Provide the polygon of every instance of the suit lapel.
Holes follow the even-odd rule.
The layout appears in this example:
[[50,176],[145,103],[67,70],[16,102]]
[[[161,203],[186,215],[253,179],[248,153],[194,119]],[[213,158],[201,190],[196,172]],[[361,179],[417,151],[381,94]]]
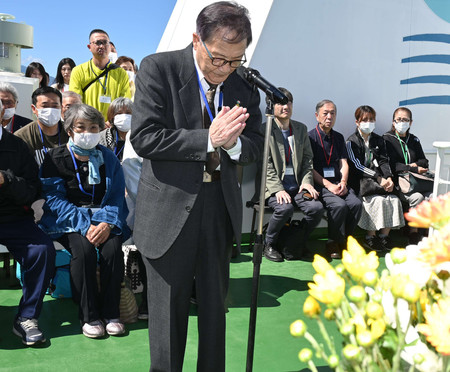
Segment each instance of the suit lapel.
[[186,119],[186,129],[199,129],[203,127],[203,123],[200,96],[197,75],[193,59],[192,44],[190,44],[183,52],[183,64],[180,73],[180,78],[184,85],[183,85],[179,91],[179,95],[180,99]]

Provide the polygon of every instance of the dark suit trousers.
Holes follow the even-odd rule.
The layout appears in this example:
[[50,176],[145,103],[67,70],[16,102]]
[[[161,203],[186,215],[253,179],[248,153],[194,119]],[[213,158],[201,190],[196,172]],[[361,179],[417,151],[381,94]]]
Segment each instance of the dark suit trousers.
[[302,193],[296,193],[291,196],[291,203],[278,204],[275,196],[268,197],[268,205],[273,209],[273,213],[269,221],[266,233],[266,243],[275,246],[280,232],[283,227],[289,219],[293,216],[295,205],[300,209],[305,216],[305,221],[307,222],[305,234],[305,242],[314,228],[319,224],[324,212],[322,204],[317,200],[307,200],[304,198]]
[[[183,364],[187,334],[190,302],[194,277],[198,307],[198,327],[199,337],[197,371],[219,372],[225,370],[225,301],[228,289],[229,273],[233,232],[228,212],[223,197],[220,181],[204,183],[187,220],[175,242],[163,256],[157,259],[144,259],[147,271],[148,284],[149,330],[151,364],[150,371],[181,372]],[[167,221],[167,228],[170,229],[170,221]]]
[[353,189],[349,188],[348,194],[342,197],[335,195],[324,187],[321,192],[320,198],[327,212],[328,220],[328,239],[336,242],[342,244],[346,243],[347,237],[352,234],[360,218],[362,210],[362,202],[355,193]]
[[23,276],[23,294],[19,305],[18,316],[37,319],[41,313],[43,299],[49,284],[50,278],[54,275],[55,259],[55,249],[52,241],[35,223],[33,218],[29,217],[9,223],[0,223],[0,243],[6,246],[13,256],[16,261],[20,263]]

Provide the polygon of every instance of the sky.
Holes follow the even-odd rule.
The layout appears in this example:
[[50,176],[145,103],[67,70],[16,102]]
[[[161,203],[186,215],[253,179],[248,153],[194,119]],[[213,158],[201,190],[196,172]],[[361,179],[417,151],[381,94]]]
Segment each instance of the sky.
[[82,0],[66,1],[47,0],[43,1],[17,0],[0,0],[0,12],[15,16],[13,22],[26,24],[34,27],[34,49],[22,49],[22,65],[27,66],[30,62],[37,61],[43,64],[47,72],[54,78],[59,61],[67,56],[73,59],[77,65],[89,60],[92,56],[87,47],[89,34],[92,29],[99,28],[106,31],[116,46],[119,56],[123,55],[133,58],[138,65],[144,57],[155,52],[177,0],[136,0],[128,2],[115,0],[103,1]]

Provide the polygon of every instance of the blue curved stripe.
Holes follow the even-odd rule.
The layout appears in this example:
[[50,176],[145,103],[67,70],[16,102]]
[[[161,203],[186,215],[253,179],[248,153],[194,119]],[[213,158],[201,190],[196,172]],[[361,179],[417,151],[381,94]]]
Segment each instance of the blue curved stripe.
[[434,84],[449,84],[450,86],[450,76],[448,75],[432,75],[428,76],[422,76],[405,79],[400,81],[400,84],[423,84],[427,83]]
[[420,55],[402,59],[401,63],[427,62],[430,63],[437,63],[450,64],[450,55],[440,54],[434,54],[432,55]]
[[399,106],[413,105],[418,104],[439,104],[450,105],[450,96],[426,96],[424,97],[419,97],[417,98],[404,100],[399,102]]
[[450,44],[450,34],[416,34],[418,35],[413,35],[407,36],[403,38],[403,41],[422,41],[439,42],[446,43]]

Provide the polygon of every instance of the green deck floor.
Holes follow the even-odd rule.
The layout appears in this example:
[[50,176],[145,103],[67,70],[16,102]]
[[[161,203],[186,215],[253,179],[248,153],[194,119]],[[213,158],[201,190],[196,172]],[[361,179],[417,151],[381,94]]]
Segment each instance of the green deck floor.
[[[147,371],[150,365],[147,326],[145,321],[127,325],[127,334],[123,337],[109,337],[98,340],[89,339],[81,334],[77,314],[77,308],[71,299],[56,300],[46,295],[39,323],[49,341],[42,347],[32,348],[23,346],[20,339],[12,333],[12,321],[22,292],[16,280],[5,278],[4,270],[0,268],[0,371]],[[297,352],[307,345],[305,340],[292,338],[289,333],[289,324],[302,315],[302,304],[307,295],[307,284],[312,278],[314,271],[310,262],[296,261],[276,263],[263,259],[261,270],[260,291],[257,318],[254,360],[254,371],[300,371],[307,367],[297,359]],[[253,271],[252,257],[245,247],[240,257],[232,260],[230,286],[228,299],[226,371],[245,371],[252,275]],[[197,350],[196,317],[196,309],[192,306],[189,322],[189,331],[183,371],[195,371]],[[325,242],[315,238],[310,244],[314,248],[321,250]],[[398,232],[395,240],[398,246],[404,246],[405,240]],[[315,333],[314,324],[309,322],[311,332]],[[320,371],[329,371],[324,366]]]

